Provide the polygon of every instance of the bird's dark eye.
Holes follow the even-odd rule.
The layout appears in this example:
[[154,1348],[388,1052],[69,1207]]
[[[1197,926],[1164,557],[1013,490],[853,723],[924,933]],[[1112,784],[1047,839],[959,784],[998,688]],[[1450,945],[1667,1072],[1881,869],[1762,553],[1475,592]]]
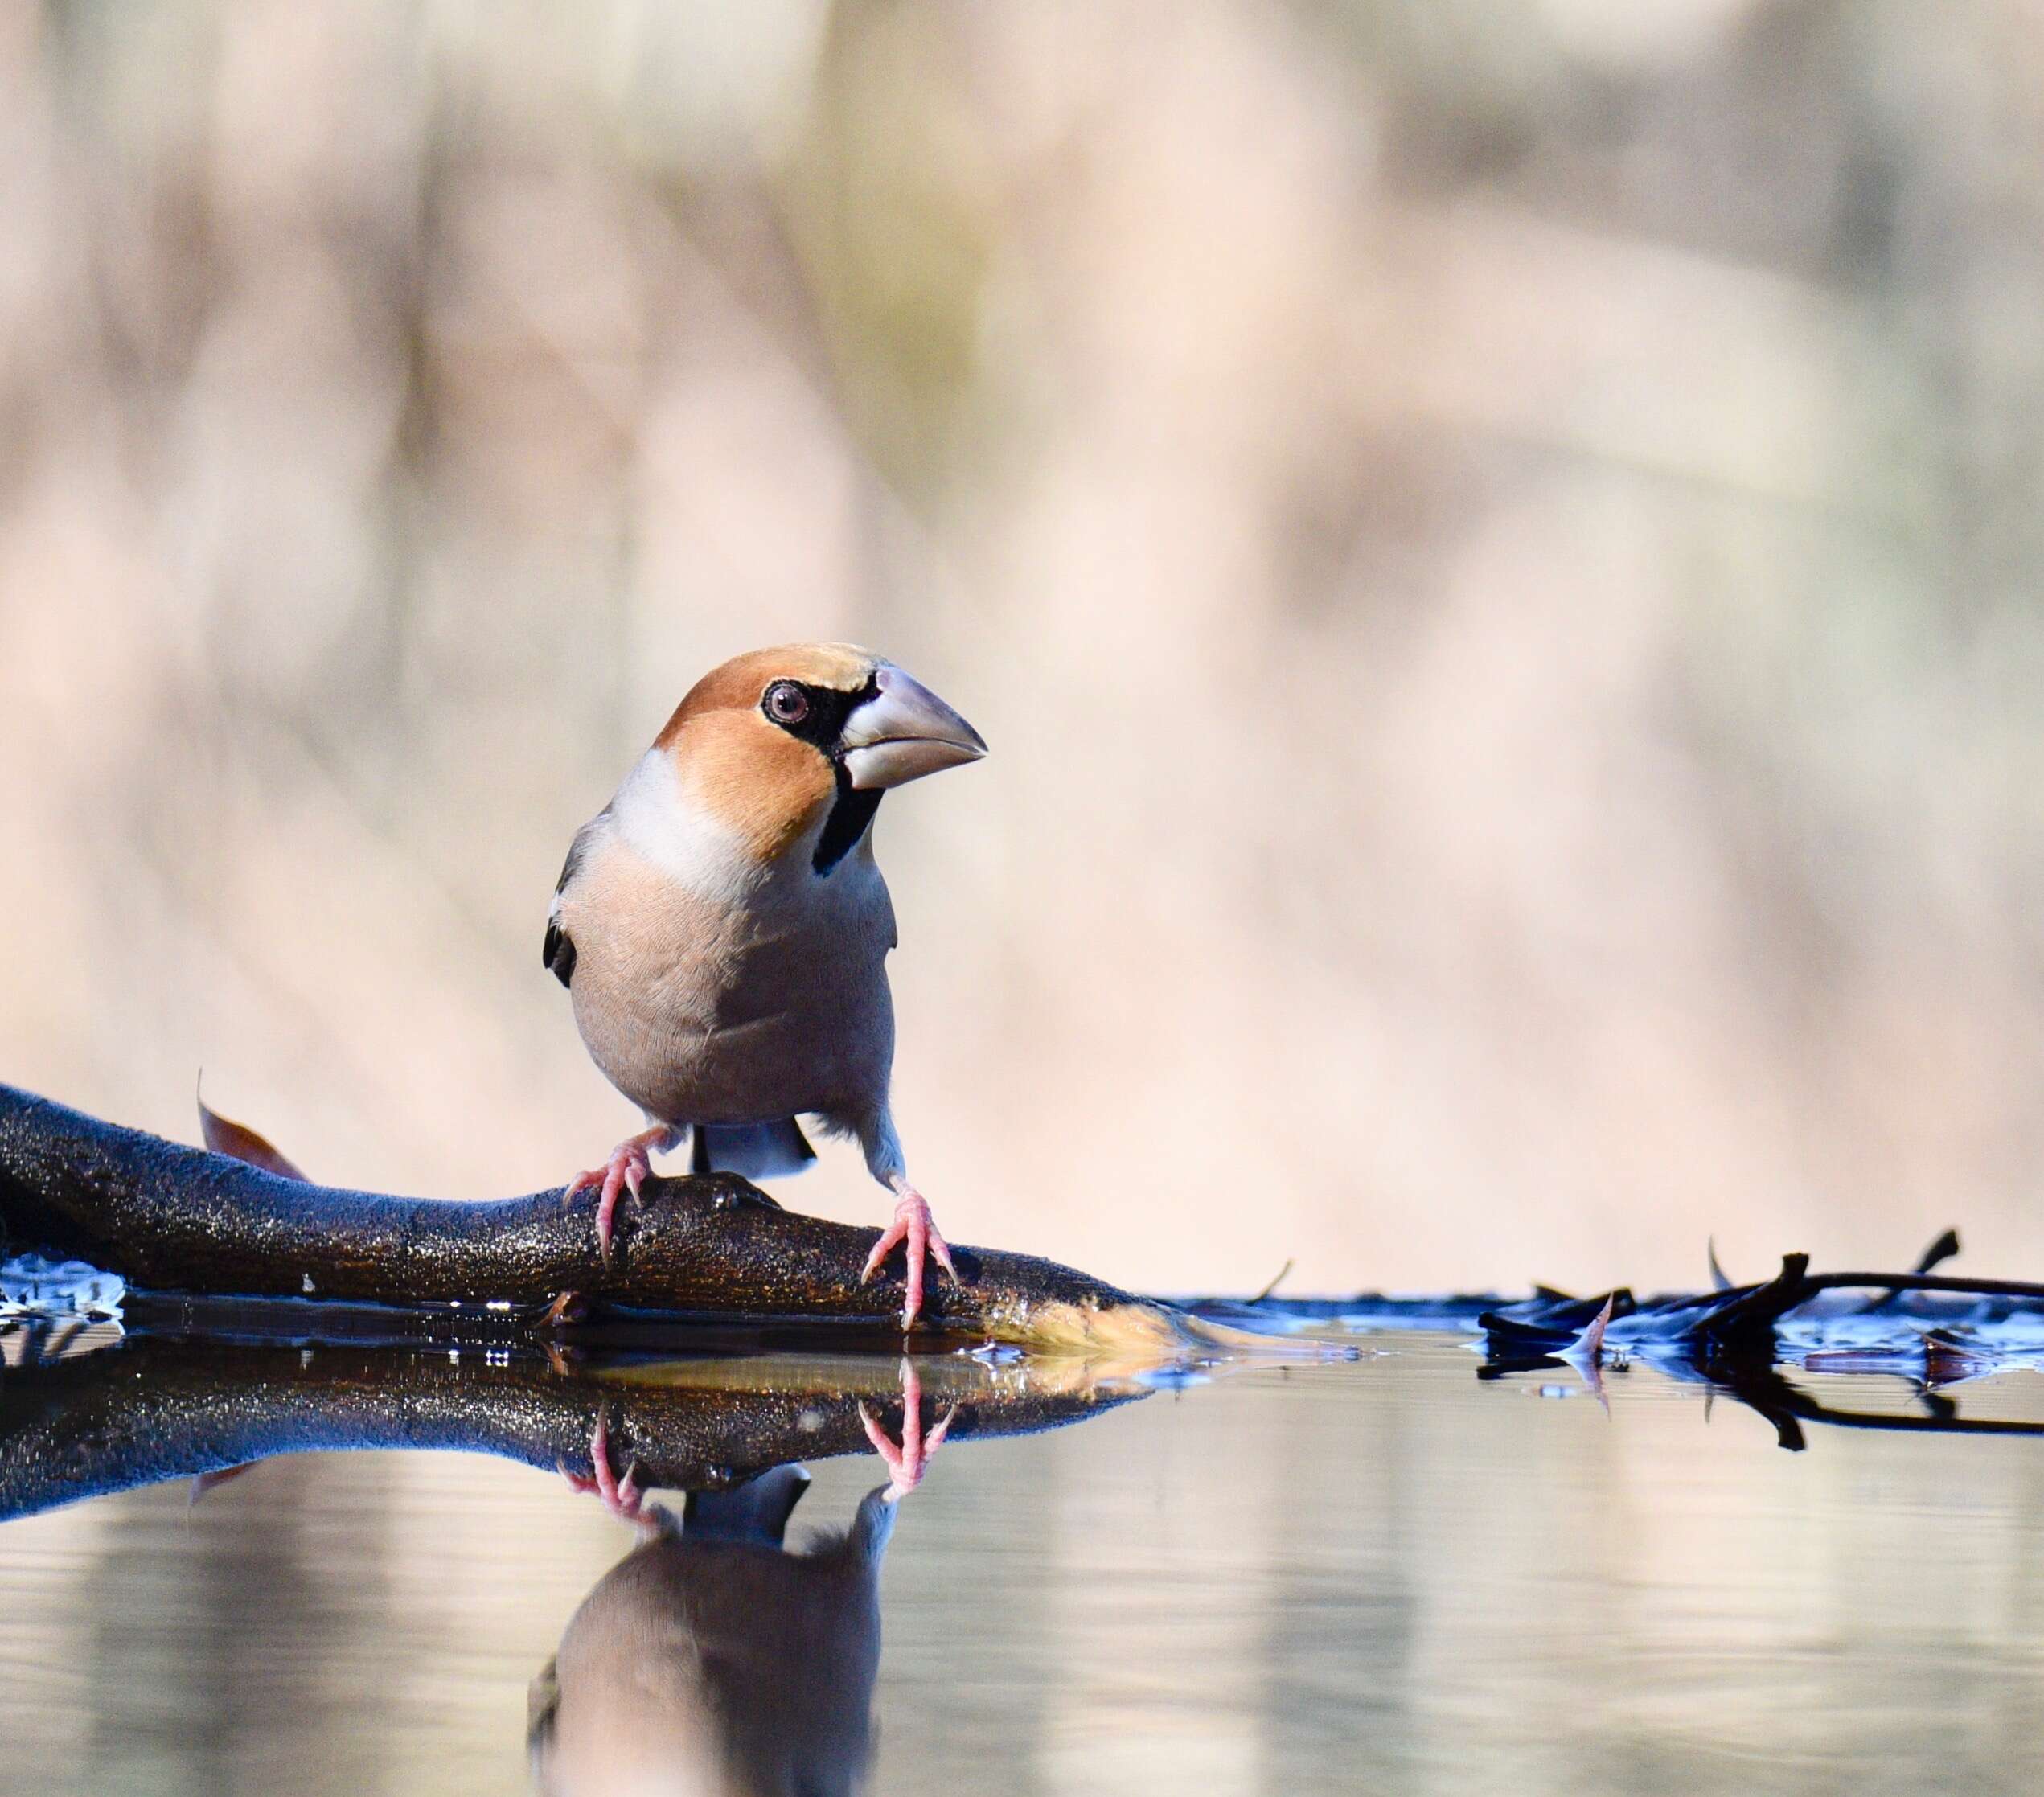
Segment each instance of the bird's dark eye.
[[767,689],[763,699],[763,706],[767,716],[776,723],[786,726],[798,724],[807,716],[810,708],[809,699],[799,687],[791,681],[776,681]]

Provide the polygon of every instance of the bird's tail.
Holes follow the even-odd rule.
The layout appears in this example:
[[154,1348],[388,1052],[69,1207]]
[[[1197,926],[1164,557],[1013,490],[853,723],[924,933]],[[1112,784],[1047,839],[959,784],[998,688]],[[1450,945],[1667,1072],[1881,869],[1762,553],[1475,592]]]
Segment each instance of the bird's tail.
[[777,1122],[753,1124],[698,1124],[694,1128],[691,1170],[694,1173],[733,1172],[751,1180],[791,1175],[803,1171],[817,1158],[796,1119],[793,1116]]
[[777,1547],[782,1545],[791,1512],[809,1486],[810,1476],[799,1464],[786,1464],[773,1468],[732,1491],[690,1492],[685,1500],[683,1533],[687,1538],[712,1537],[750,1541]]

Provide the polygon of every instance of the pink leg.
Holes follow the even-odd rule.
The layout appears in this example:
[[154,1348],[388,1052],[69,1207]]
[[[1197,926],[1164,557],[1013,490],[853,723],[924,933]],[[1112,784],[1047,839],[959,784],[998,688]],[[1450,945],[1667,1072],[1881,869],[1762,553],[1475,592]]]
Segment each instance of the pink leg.
[[918,1374],[913,1361],[904,1356],[900,1365],[904,1413],[901,1444],[897,1447],[888,1437],[878,1420],[861,1401],[858,1410],[869,1442],[887,1465],[890,1474],[889,1492],[897,1500],[918,1486],[928,1463],[942,1444],[958,1409],[954,1404],[939,1424],[926,1436],[921,1426],[921,1389]]
[[613,1221],[622,1192],[628,1189],[635,1202],[640,1201],[642,1184],[651,1171],[649,1152],[664,1148],[674,1133],[666,1126],[656,1126],[626,1139],[613,1149],[603,1167],[581,1172],[563,1190],[563,1205],[571,1203],[583,1190],[600,1185],[601,1191],[596,1218],[600,1247],[605,1260],[609,1259],[613,1230]]
[[635,1482],[636,1463],[628,1468],[621,1479],[615,1475],[610,1464],[606,1413],[600,1412],[590,1442],[591,1475],[574,1474],[557,1462],[557,1468],[573,1491],[579,1494],[596,1493],[612,1515],[643,1529],[658,1527],[658,1517],[651,1513]]
[[872,1278],[896,1245],[905,1243],[905,1291],[902,1320],[905,1330],[912,1325],[921,1312],[926,1286],[926,1262],[931,1255],[955,1284],[958,1278],[947,1243],[937,1229],[926,1200],[903,1177],[893,1182],[899,1196],[893,1221],[876,1243],[862,1270],[862,1282]]

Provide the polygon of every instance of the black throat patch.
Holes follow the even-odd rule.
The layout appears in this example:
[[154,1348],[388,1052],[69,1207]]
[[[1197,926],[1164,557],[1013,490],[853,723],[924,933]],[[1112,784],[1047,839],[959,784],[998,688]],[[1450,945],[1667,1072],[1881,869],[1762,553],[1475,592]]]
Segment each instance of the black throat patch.
[[798,722],[787,723],[774,717],[762,700],[762,709],[770,721],[819,750],[832,764],[837,793],[812,857],[812,870],[820,876],[827,876],[858,843],[871,824],[883,794],[881,790],[855,790],[843,760],[842,733],[852,712],[880,692],[876,675],[853,692],[795,680],[774,684],[795,686],[808,701],[807,715]]
[[869,828],[884,794],[882,789],[857,790],[852,787],[849,773],[841,761],[835,762],[836,795],[812,857],[812,869],[819,876],[827,876],[849,853]]

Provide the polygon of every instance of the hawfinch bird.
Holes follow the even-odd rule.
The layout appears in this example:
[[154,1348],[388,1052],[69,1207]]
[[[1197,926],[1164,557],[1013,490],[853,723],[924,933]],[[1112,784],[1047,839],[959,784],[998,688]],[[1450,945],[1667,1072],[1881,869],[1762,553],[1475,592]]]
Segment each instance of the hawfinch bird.
[[714,1793],[745,1797],[852,1793],[865,1787],[875,1746],[870,1708],[881,1648],[878,1575],[896,1516],[896,1492],[884,1487],[863,1500],[850,1531],[795,1553],[783,1548],[788,1516],[810,1482],[799,1466],[779,1466],[733,1492],[690,1495],[683,1520],[651,1504],[640,1520],[651,1537],[595,1586],[568,1626],[556,1655],[531,1686],[527,1742],[536,1783],[546,1797],[618,1797],[620,1793]]
[[889,892],[874,859],[871,826],[886,790],[983,756],[983,739],[950,706],[893,663],[851,646],[803,644],[752,652],[726,663],[698,681],[605,807],[575,836],[553,898],[544,938],[544,963],[568,990],[578,1029],[598,1069],[644,1113],[650,1127],[618,1145],[603,1167],[580,1174],[564,1196],[600,1186],[597,1232],[606,1255],[621,1190],[638,1197],[651,1152],[670,1151],[692,1135],[692,1171],[731,1171],[754,1180],[801,1171],[815,1156],[797,1119],[810,1114],[827,1131],[856,1138],[872,1175],[897,1195],[894,1215],[864,1268],[869,1278],[897,1243],[906,1243],[905,1327],[921,1311],[928,1255],[955,1278],[949,1249],[909,1176],[888,1101],[895,1029],[885,961],[897,937]]

